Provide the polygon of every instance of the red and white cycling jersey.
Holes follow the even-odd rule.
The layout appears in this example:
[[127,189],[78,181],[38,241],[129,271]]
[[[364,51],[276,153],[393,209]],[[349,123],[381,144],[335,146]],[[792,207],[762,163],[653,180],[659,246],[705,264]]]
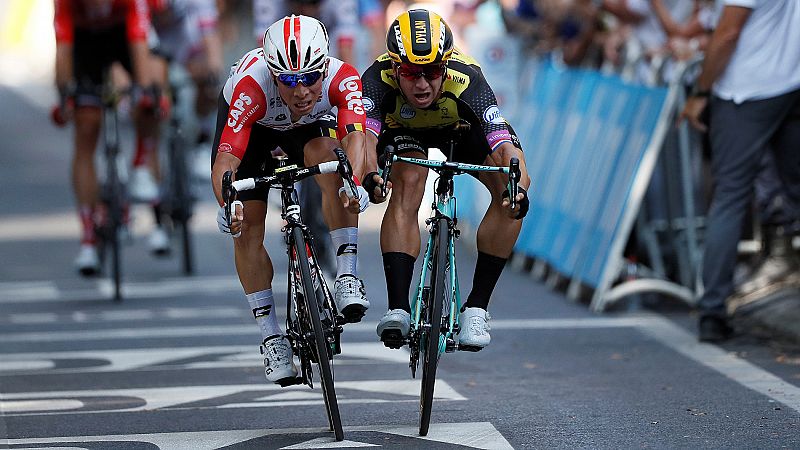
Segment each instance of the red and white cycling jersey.
[[362,101],[362,82],[355,68],[335,58],[329,57],[327,75],[322,79],[323,87],[320,97],[310,113],[293,122],[289,108],[279,95],[277,82],[273,77],[265,61],[263,49],[257,48],[244,55],[231,69],[230,75],[223,89],[223,95],[229,106],[227,121],[220,140],[218,151],[231,153],[241,159],[246,150],[252,126],[263,126],[279,130],[287,130],[314,122],[329,114],[335,114],[337,118],[337,138],[341,140],[347,134],[354,131],[364,131],[365,113]]
[[147,39],[150,23],[149,12],[147,0],[110,0],[94,5],[98,2],[82,0],[55,0],[54,22],[57,43],[74,43],[74,34],[76,29],[92,31],[99,31],[122,25],[126,27],[126,34],[129,42],[143,41]]

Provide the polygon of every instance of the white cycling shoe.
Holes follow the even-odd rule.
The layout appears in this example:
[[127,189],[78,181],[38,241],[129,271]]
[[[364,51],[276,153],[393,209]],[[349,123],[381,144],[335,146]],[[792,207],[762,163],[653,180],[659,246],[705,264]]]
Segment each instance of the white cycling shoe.
[[153,254],[157,256],[167,256],[170,252],[170,243],[168,234],[162,226],[156,226],[150,234],[148,238],[148,247]]
[[142,202],[151,202],[157,199],[159,192],[158,186],[148,167],[143,166],[133,168],[129,184],[129,193],[134,200]]
[[360,322],[369,307],[369,302],[366,298],[366,294],[363,281],[352,275],[346,274],[337,278],[334,284],[334,299],[338,310],[344,317],[348,323]]
[[490,327],[488,323],[490,316],[486,310],[476,307],[470,307],[461,312],[459,322],[460,326],[459,339],[459,350],[474,351],[479,351],[490,343]]
[[381,319],[377,327],[377,333],[384,345],[390,348],[401,348],[405,343],[405,339],[408,335],[410,328],[410,324],[411,318],[409,313],[402,309],[393,309],[386,312]]
[[264,357],[265,374],[268,381],[278,383],[284,379],[297,377],[298,371],[293,360],[293,356],[291,347],[285,336],[279,335],[265,339],[260,348],[261,352]]
[[88,276],[98,274],[100,270],[100,263],[97,250],[93,244],[81,244],[81,245],[78,255],[74,261],[75,266],[81,275]]

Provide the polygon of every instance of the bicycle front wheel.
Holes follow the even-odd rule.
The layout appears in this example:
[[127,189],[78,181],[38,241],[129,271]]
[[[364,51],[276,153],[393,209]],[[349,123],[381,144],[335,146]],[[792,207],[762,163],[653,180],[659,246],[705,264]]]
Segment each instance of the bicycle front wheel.
[[301,229],[297,227],[293,231],[295,250],[301,272],[301,281],[303,295],[310,318],[318,367],[330,428],[334,432],[336,441],[342,441],[344,437],[334,385],[330,359],[333,351],[326,338],[324,329],[320,319],[320,303],[317,297],[311,274],[311,268],[307,248],[307,242]]
[[433,261],[430,282],[431,288],[426,303],[426,321],[430,326],[429,330],[423,331],[422,348],[423,359],[420,406],[419,436],[426,436],[428,432],[432,408],[436,374],[439,358],[442,312],[445,291],[448,281],[446,273],[449,244],[449,227],[446,219],[440,217],[436,225],[435,247],[433,253]]

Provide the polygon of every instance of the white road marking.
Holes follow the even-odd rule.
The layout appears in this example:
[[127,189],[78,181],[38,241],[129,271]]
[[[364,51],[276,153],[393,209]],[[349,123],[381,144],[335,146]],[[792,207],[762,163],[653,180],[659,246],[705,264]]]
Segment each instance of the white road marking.
[[281,450],[319,449],[332,448],[350,448],[373,447],[378,447],[379,445],[359,442],[350,440],[336,441],[328,437],[321,437],[290,446],[282,447]]
[[[221,275],[219,276],[206,276],[194,278],[167,278],[154,281],[132,282],[123,282],[122,288],[123,296],[130,299],[143,298],[157,298],[193,295],[242,294],[242,287],[236,275]],[[95,280],[93,288],[59,289],[54,282],[30,282],[30,286],[24,286],[25,283],[16,282],[10,283],[0,283],[0,304],[63,301],[79,301],[84,302],[88,298],[107,297],[111,295],[113,287],[110,279],[102,278]],[[286,279],[286,273],[278,271],[275,275],[277,280]]]
[[244,318],[252,316],[245,307],[246,302],[242,299],[242,307],[188,307],[184,308],[176,307],[162,308],[110,310],[104,311],[77,311],[60,314],[56,313],[11,313],[4,317],[0,317],[0,324],[6,319],[9,323],[23,325],[30,324],[59,323],[128,322],[158,319],[181,320],[211,318],[217,319],[238,318]]
[[[213,431],[143,434],[86,436],[52,437],[16,439],[7,439],[7,445],[17,446],[24,445],[42,445],[79,442],[84,443],[101,442],[105,443],[124,442],[144,442],[153,444],[161,448],[195,450],[216,449],[270,436],[283,436],[293,434],[320,434],[324,436],[318,442],[322,445],[335,442],[327,428],[285,428],[283,429]],[[419,436],[417,427],[395,426],[344,426],[344,433],[356,432],[386,434],[406,437],[411,439],[445,443],[487,450],[514,450],[509,442],[488,422],[475,423],[431,423],[428,435],[424,437]],[[336,448],[334,447],[292,447],[296,448]]]
[[84,402],[77,400],[23,400],[19,401],[14,401],[2,402],[2,409],[4,414],[25,412],[46,410],[50,411],[69,410],[74,410],[79,409],[85,406]]
[[[0,354],[0,359],[3,363],[0,367],[0,375],[18,375],[43,373],[82,373],[115,372],[142,370],[177,370],[242,367],[257,367],[262,364],[262,357],[258,351],[257,345],[237,345],[235,346],[215,346],[81,351],[18,353]],[[347,365],[376,364],[376,362],[408,364],[408,351],[387,351],[381,342],[347,342],[342,347],[342,353],[334,359],[334,366]],[[58,361],[72,361],[71,367],[58,368]],[[85,366],[73,363],[83,361],[87,361]],[[191,362],[179,362],[187,359],[196,359]]]
[[[292,391],[308,392],[308,386],[295,386],[284,388],[274,384],[259,384],[198,386],[181,387],[84,390],[13,393],[0,393],[0,409],[8,416],[17,415],[7,409],[7,405],[15,406],[18,413],[42,415],[55,413],[61,414],[81,409],[80,413],[91,412],[147,411],[180,408],[186,404],[210,401],[210,405],[190,408],[230,408],[263,406],[272,407],[299,405],[322,404],[323,400],[290,400],[264,401],[263,392]],[[336,381],[336,389],[342,403],[377,403],[401,401],[418,401],[420,380],[405,379],[400,380],[350,381]],[[461,401],[467,399],[458,393],[446,381],[437,379],[434,398],[441,401]],[[359,393],[391,395],[394,399],[383,399],[371,397],[355,397]],[[214,403],[214,399],[223,399],[237,394],[235,403]],[[135,402],[127,405],[122,401],[109,401],[120,398],[141,399],[144,403]],[[243,402],[242,395],[254,392],[253,401]],[[73,402],[74,408],[66,408],[67,402]],[[20,405],[28,405],[23,410]]]

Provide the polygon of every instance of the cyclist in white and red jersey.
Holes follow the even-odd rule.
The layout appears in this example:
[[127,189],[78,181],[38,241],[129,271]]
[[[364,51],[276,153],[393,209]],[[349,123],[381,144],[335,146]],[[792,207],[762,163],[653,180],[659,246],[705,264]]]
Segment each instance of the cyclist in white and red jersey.
[[100,93],[104,75],[113,63],[118,62],[131,73],[134,82],[133,97],[136,104],[137,146],[154,144],[155,106],[158,100],[152,90],[148,67],[149,54],[147,39],[150,27],[149,12],[146,0],[55,0],[54,22],[57,46],[56,55],[56,83],[61,99],[60,106],[54,109],[53,119],[59,126],[74,119],[75,125],[74,145],[75,151],[72,163],[72,176],[82,228],[81,247],[75,263],[81,274],[90,275],[99,272],[99,259],[95,248],[94,219],[98,195],[98,189],[94,163],[94,154],[101,124]]
[[[352,66],[328,55],[328,35],[322,23],[312,17],[291,15],[280,20],[267,28],[262,47],[247,52],[234,66],[220,96],[212,159],[212,183],[217,199],[222,206],[222,179],[225,171],[234,171],[237,179],[271,174],[277,166],[271,155],[272,150],[285,152],[293,164],[310,165],[335,160],[334,147],[343,147],[357,177],[363,176],[366,165],[364,125],[365,121],[360,77]],[[239,194],[243,209],[238,205],[229,229],[222,207],[217,215],[221,231],[233,234],[236,266],[245,294],[262,332],[265,370],[267,379],[274,382],[296,376],[297,370],[292,360],[292,351],[275,317],[272,288],[273,267],[263,243],[267,205],[264,192],[246,191]],[[349,322],[359,322],[369,305],[363,283],[357,276],[357,214],[369,204],[367,192],[359,186],[359,200],[343,196],[342,180],[337,173],[315,177],[322,191],[322,211],[337,253],[337,275],[334,294],[337,307]]]

